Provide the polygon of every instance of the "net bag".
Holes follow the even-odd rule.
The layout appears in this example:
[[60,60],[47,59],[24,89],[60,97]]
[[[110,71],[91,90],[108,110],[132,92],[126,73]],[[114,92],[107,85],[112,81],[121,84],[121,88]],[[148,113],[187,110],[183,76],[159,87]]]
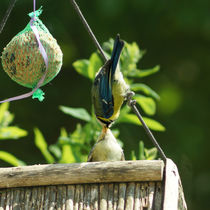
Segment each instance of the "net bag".
[[[26,87],[34,89],[39,82],[46,70],[46,66],[43,58],[40,52],[38,44],[34,33],[32,30],[29,22],[27,26],[10,41],[4,49],[2,53],[2,65],[4,70],[9,76],[13,80],[19,84]],[[57,42],[50,33],[46,27],[38,17],[42,12],[41,8],[35,12],[35,20],[33,23],[36,27],[38,31],[41,42],[46,52],[48,59],[48,67],[46,76],[43,83],[40,85],[42,86],[46,84],[52,80],[59,72],[61,68],[62,64],[63,55],[61,50]],[[33,19],[34,13],[33,12],[28,15]]]

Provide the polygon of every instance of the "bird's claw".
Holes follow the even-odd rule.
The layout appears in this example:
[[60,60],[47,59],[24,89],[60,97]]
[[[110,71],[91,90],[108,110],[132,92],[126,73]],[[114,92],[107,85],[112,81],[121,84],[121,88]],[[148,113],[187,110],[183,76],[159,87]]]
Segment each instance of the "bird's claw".
[[135,94],[133,91],[128,91],[126,95],[127,104],[130,106],[131,106],[136,104],[136,100],[134,100],[132,99]]

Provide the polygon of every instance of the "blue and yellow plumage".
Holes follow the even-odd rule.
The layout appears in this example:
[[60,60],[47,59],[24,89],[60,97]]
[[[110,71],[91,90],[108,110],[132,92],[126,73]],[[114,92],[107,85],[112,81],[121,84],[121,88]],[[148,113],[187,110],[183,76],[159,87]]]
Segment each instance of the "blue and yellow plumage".
[[124,42],[120,38],[118,34],[114,44],[113,50],[112,52],[111,59],[106,62],[100,69],[95,78],[92,90],[92,98],[94,106],[95,113],[97,118],[101,123],[107,127],[109,127],[111,123],[117,119],[119,115],[121,106],[122,106],[124,100],[129,89],[128,85],[125,82],[119,66],[119,60],[122,50],[124,46]]

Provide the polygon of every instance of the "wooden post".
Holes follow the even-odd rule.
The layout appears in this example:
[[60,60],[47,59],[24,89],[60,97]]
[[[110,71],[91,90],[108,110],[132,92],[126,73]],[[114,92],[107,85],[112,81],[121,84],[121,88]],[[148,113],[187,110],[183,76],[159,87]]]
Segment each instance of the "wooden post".
[[187,208],[186,202],[185,202],[183,190],[180,177],[179,176],[178,170],[176,166],[171,159],[167,159],[166,163],[165,172],[165,182],[163,206],[163,210],[186,210]]

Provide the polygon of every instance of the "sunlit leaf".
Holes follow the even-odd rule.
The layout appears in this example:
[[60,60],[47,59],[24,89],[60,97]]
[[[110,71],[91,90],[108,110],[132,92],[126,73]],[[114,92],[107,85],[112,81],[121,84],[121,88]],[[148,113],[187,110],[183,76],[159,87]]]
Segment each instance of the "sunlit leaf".
[[60,159],[62,155],[62,152],[59,146],[55,145],[50,145],[49,147],[49,151],[58,159]]
[[22,166],[26,165],[25,163],[17,158],[13,155],[9,153],[4,151],[0,151],[0,159],[12,165],[13,166]]
[[[134,114],[127,114],[122,117],[121,116],[118,120],[118,123],[130,123],[138,125],[142,125],[139,120],[137,116]],[[165,127],[161,124],[158,122],[154,120],[149,118],[143,117],[143,119],[147,126],[151,129],[157,131],[165,131]]]
[[2,123],[5,113],[8,109],[9,107],[9,103],[7,102],[0,105],[0,125]]
[[143,119],[147,126],[151,129],[157,131],[165,131],[165,127],[160,123],[155,120],[151,119],[152,118],[143,117]]
[[148,149],[145,148],[146,159],[148,160],[152,160],[156,159],[157,155],[157,151],[158,153],[157,148],[153,147],[154,148]]
[[140,83],[134,83],[136,84],[132,84],[130,85],[131,89],[131,90],[136,91],[140,91],[147,95],[147,96],[151,96],[156,99],[159,100],[160,98],[158,94],[152,89],[148,86],[144,84]]
[[142,95],[138,95],[136,94],[134,98],[137,102],[142,108],[146,114],[150,115],[154,115],[156,111],[156,104],[154,100],[152,98],[143,96]]
[[145,148],[144,150],[144,145],[143,141],[140,141],[139,144],[139,160],[145,160],[145,156],[144,154]]
[[102,62],[100,58],[97,53],[92,53],[92,54],[89,60],[85,59],[82,59],[74,62],[73,65],[73,66],[78,73],[92,80],[94,80],[95,76],[95,73],[101,68],[102,64]]
[[75,108],[63,106],[59,106],[60,110],[66,114],[70,115],[78,119],[83,120],[89,122],[91,120],[91,116],[89,114],[84,108]]
[[121,70],[125,76],[129,75],[129,72],[136,69],[136,66],[138,62],[143,55],[143,51],[140,51],[139,47],[138,46],[134,41],[132,44],[126,43],[125,44],[124,48],[122,52],[121,59]]
[[138,77],[140,78],[148,76],[155,73],[159,71],[160,67],[159,66],[155,66],[154,68],[143,70],[134,69],[128,72],[128,77]]
[[7,127],[1,127],[0,130],[0,140],[3,139],[1,140],[8,139],[17,139],[21,137],[23,137],[27,135],[27,131],[24,130],[14,126],[11,126]]
[[89,62],[90,60],[88,68],[88,75],[91,80],[94,80],[96,72],[102,67],[102,62],[100,58],[97,53],[93,53],[91,56]]
[[48,163],[54,163],[55,161],[53,157],[48,150],[48,146],[47,143],[44,138],[41,132],[38,128],[36,128],[34,129],[35,137],[35,144],[39,149],[45,158]]
[[137,160],[135,153],[135,151],[133,149],[131,152],[131,160]]
[[88,68],[90,62],[88,61],[90,60],[84,59],[76,61],[73,63],[73,66],[77,72],[83,76],[88,77],[86,78],[92,79],[89,77]]
[[[75,158],[72,148],[70,144],[64,144],[66,145],[62,145],[62,156],[59,162],[62,163],[72,163],[76,162],[76,158]],[[67,138],[68,136],[68,135],[65,129],[63,128],[62,127],[61,132],[60,138]]]

